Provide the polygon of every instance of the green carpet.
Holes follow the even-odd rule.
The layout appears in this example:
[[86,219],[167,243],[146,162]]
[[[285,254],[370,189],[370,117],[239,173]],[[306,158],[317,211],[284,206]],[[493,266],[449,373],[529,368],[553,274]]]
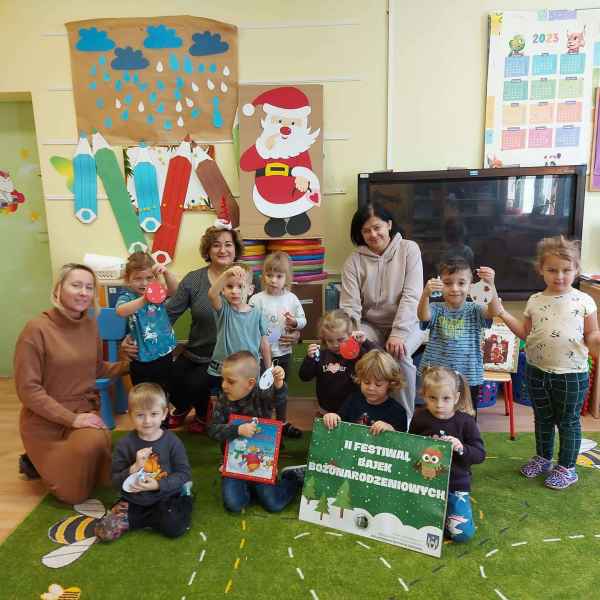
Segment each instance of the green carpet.
[[[529,481],[517,474],[517,466],[533,452],[532,434],[523,434],[511,443],[505,434],[485,434],[489,460],[474,469],[474,506],[478,530],[475,539],[467,545],[445,544],[441,560],[352,535],[330,535],[332,530],[297,521],[298,501],[281,514],[271,515],[254,506],[243,516],[226,515],[220,500],[217,445],[200,436],[183,435],[193,467],[197,499],[192,530],[179,540],[168,540],[148,531],[136,531],[109,545],[94,544],[80,560],[65,568],[51,571],[40,563],[41,556],[58,547],[47,538],[47,528],[71,511],[48,496],[0,547],[1,582],[0,599],[35,599],[53,583],[82,588],[82,600],[123,599],[127,598],[191,600],[229,597],[238,599],[293,600],[435,599],[582,600],[599,598],[596,553],[600,554],[600,519],[596,516],[600,500],[600,471],[579,467],[580,483],[563,492],[544,489],[541,479]],[[282,465],[302,463],[307,441],[286,442]],[[97,496],[107,504],[115,497],[111,490],[100,490]],[[600,440],[600,434],[588,434],[590,438]]]

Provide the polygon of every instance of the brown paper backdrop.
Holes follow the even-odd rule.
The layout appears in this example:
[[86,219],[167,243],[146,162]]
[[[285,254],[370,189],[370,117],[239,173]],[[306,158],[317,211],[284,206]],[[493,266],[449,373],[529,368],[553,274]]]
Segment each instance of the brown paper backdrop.
[[[210,19],[187,16],[110,19],[97,19],[67,23],[71,60],[71,69],[78,130],[89,135],[96,129],[113,145],[137,144],[141,141],[151,144],[179,143],[188,133],[193,139],[205,141],[229,139],[238,99],[238,64],[237,27]],[[174,35],[182,41],[179,47],[146,48],[143,42],[150,37],[147,27],[166,26],[162,36],[155,34],[151,37],[160,44],[173,45]],[[131,68],[115,69],[112,64],[115,59]],[[209,54],[192,55],[189,48],[193,47]],[[115,50],[130,46],[132,51],[117,54]],[[82,44],[91,51],[77,49],[78,43]],[[192,39],[193,34],[200,34],[201,38]],[[175,29],[173,35],[165,29]]]
[[[323,140],[323,85],[300,85],[286,84],[297,88],[306,94],[310,102],[311,112],[307,119],[311,131],[321,130],[316,140],[309,150],[312,168],[319,180],[321,188],[321,206],[310,209],[307,213],[311,221],[311,228],[302,235],[292,236],[286,234],[284,238],[306,238],[323,237]],[[240,229],[245,239],[273,239],[265,233],[264,226],[269,218],[257,210],[252,197],[255,177],[254,172],[248,172],[240,169],[240,195],[239,200],[240,222]],[[262,131],[260,121],[266,116],[261,106],[257,106],[254,114],[250,117],[245,116],[240,109],[239,121],[240,141],[240,155],[256,142]],[[282,86],[239,85],[239,106],[243,106],[265,91],[277,88]]]

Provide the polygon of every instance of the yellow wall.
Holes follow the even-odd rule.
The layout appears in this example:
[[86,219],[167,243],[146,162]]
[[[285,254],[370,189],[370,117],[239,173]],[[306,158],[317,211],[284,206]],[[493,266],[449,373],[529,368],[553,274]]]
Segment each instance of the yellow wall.
[[[77,138],[72,93],[47,91],[50,87],[70,86],[70,63],[66,37],[47,36],[43,33],[64,32],[63,22],[89,18],[189,14],[222,20],[239,25],[338,23],[327,27],[241,28],[239,36],[240,80],[311,79],[357,77],[358,81],[324,82],[325,135],[346,137],[350,139],[325,141],[325,191],[345,190],[345,194],[325,195],[327,267],[336,273],[351,247],[348,237],[349,222],[356,203],[356,173],[386,168],[387,4],[384,0],[306,0],[302,2],[262,0],[155,1],[107,0],[101,2],[56,0],[50,4],[32,0],[5,0],[0,3],[0,50],[5,58],[0,93],[28,91],[32,93],[45,195],[67,194],[64,183],[47,162],[51,155],[72,156],[73,146],[47,146],[48,140]],[[482,167],[484,105],[487,57],[487,13],[493,9],[577,7],[577,1],[441,0],[392,0],[394,37],[398,48],[393,57],[395,93],[393,107],[396,117],[392,125],[394,159],[391,166],[398,170],[439,169],[449,166]],[[74,219],[70,201],[46,202],[53,270],[68,260],[81,259],[84,253],[125,254],[108,202],[100,200],[100,217],[94,224],[85,226]],[[184,216],[174,271],[180,275],[201,263],[196,250],[199,237],[214,217],[188,213]],[[582,252],[584,270],[600,271],[600,242],[592,241],[600,226],[600,207],[596,207],[597,195],[587,194]],[[216,157],[235,194],[237,186],[230,145],[218,145]]]
[[[74,146],[47,145],[48,140],[77,138],[72,92],[50,92],[48,88],[71,85],[67,38],[42,34],[65,31],[63,23],[74,20],[108,17],[154,16],[166,14],[189,14],[217,19],[239,25],[294,24],[317,22],[339,23],[325,27],[306,27],[241,29],[239,34],[240,80],[336,79],[358,77],[358,81],[324,82],[325,135],[350,137],[346,140],[324,141],[325,173],[324,192],[344,190],[345,194],[325,195],[327,259],[330,270],[337,271],[351,247],[349,240],[349,222],[356,205],[356,173],[384,168],[385,163],[386,49],[386,3],[381,0],[371,3],[368,12],[362,0],[338,1],[306,0],[302,2],[255,0],[234,0],[176,1],[172,2],[117,0],[41,3],[36,0],[6,0],[0,3],[1,55],[15,57],[4,61],[0,92],[32,91],[45,196],[64,195],[67,191],[61,178],[48,163],[51,155],[73,156]],[[99,217],[92,225],[82,225],[73,217],[72,201],[46,201],[53,270],[68,261],[81,259],[85,252],[124,256],[125,251],[107,200],[100,200]],[[186,213],[183,220],[174,268],[175,274],[182,275],[202,262],[196,250],[200,236],[215,216]],[[217,145],[217,159],[234,193],[238,190],[231,145]]]

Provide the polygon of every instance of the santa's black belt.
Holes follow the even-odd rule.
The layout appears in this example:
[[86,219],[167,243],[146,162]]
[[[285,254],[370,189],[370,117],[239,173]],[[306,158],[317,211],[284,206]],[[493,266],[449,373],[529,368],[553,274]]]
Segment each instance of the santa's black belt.
[[259,169],[255,171],[255,177],[270,176],[290,176],[290,168],[288,165],[281,163],[268,163],[263,169]]

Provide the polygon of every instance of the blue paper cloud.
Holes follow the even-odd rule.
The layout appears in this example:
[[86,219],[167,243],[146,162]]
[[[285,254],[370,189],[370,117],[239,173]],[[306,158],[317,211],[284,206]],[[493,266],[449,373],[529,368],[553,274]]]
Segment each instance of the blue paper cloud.
[[143,55],[141,50],[134,50],[129,45],[125,48],[115,48],[114,52],[116,57],[111,63],[112,68],[118,70],[123,70],[127,69],[134,70],[148,68],[149,62]]
[[97,28],[93,27],[89,29],[83,28],[79,30],[80,37],[76,45],[76,48],[81,51],[88,52],[97,52],[110,50],[116,46],[115,42],[109,38],[106,31],[99,31]]
[[217,33],[213,35],[209,31],[205,31],[203,34],[197,33],[192,36],[194,43],[189,49],[189,53],[193,56],[202,56],[225,53],[229,48],[229,44],[221,40],[221,35]]
[[182,39],[176,35],[176,32],[174,28],[168,28],[162,24],[157,26],[147,26],[148,37],[144,41],[144,47],[153,49],[170,48],[177,48],[182,46]]

